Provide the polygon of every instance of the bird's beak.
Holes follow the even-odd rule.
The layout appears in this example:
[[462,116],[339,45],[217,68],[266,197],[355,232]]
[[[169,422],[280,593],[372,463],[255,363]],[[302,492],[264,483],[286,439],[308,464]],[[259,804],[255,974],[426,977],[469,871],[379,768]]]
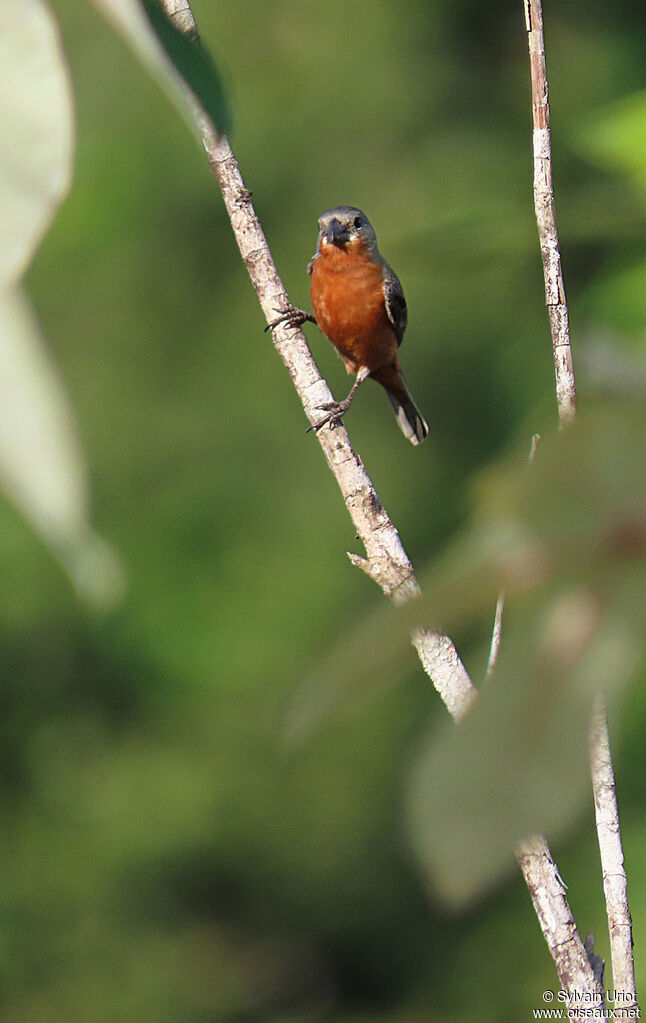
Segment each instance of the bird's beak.
[[337,218],[332,218],[328,225],[326,235],[326,240],[328,244],[335,245],[342,248],[349,240],[349,235],[347,231]]

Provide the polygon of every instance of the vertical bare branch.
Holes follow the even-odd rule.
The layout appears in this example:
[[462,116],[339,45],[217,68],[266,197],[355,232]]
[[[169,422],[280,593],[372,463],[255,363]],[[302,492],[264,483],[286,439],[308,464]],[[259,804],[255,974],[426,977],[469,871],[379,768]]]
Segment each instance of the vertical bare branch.
[[[524,0],[530,60],[533,120],[534,178],[534,202],[544,271],[546,302],[548,308],[553,346],[558,413],[561,427],[572,421],[576,413],[576,391],[569,335],[569,322],[556,224],[553,190],[549,106],[541,0]],[[597,829],[603,876],[610,941],[614,988],[625,995],[625,1008],[636,1007],[632,927],[628,904],[619,821],[604,699],[598,695],[592,721],[590,737],[590,766],[597,819]]]
[[534,200],[544,274],[545,293],[553,344],[557,399],[560,423],[563,427],[574,417],[576,410],[576,392],[570,341],[569,322],[555,214],[552,171],[549,100],[546,70],[541,0],[525,0],[525,13],[529,47],[533,122],[534,184]]
[[596,824],[602,868],[604,892],[609,931],[612,964],[613,986],[616,993],[615,1009],[637,1009],[633,950],[632,923],[627,896],[627,883],[621,839],[613,769],[608,738],[607,716],[604,697],[598,694],[594,706],[590,734],[590,754]]

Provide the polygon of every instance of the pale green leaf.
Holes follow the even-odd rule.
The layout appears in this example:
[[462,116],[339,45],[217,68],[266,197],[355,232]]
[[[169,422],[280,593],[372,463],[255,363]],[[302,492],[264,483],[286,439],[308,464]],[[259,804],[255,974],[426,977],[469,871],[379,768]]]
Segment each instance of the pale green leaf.
[[86,473],[68,403],[57,373],[44,348],[36,320],[25,298],[17,290],[0,290],[0,485],[63,563],[81,594],[96,605],[108,605],[117,598],[122,586],[121,571],[107,546],[92,530],[88,521],[88,501]]
[[69,79],[55,24],[46,5],[38,0],[22,0],[18,3],[3,5],[3,20],[0,35],[0,286],[16,282],[25,270],[59,203],[69,188],[73,143],[73,115]]

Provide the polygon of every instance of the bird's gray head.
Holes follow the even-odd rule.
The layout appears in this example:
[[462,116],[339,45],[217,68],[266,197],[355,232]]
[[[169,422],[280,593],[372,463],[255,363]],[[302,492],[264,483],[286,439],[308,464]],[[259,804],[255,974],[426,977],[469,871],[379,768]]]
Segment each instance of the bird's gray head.
[[318,249],[323,252],[327,246],[334,246],[338,249],[347,249],[351,251],[360,248],[366,248],[372,256],[378,253],[376,236],[373,227],[364,212],[354,206],[338,206],[324,212],[318,219],[319,229]]

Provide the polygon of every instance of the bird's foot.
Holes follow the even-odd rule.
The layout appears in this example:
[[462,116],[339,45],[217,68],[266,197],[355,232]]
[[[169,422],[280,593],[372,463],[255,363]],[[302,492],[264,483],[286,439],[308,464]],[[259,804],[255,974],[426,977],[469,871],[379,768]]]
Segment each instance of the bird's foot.
[[342,424],[342,417],[347,412],[350,403],[346,400],[339,402],[332,402],[319,405],[317,408],[328,413],[325,416],[310,426],[306,432],[313,430],[317,432],[324,426],[329,424],[331,431]]
[[306,322],[311,322],[316,323],[315,317],[311,314],[301,309],[290,304],[286,309],[275,309],[280,315],[273,320],[269,322],[265,328],[265,332],[276,327],[282,323],[285,323],[294,329],[298,329]]

